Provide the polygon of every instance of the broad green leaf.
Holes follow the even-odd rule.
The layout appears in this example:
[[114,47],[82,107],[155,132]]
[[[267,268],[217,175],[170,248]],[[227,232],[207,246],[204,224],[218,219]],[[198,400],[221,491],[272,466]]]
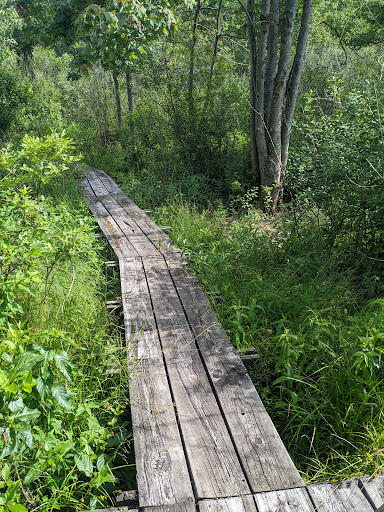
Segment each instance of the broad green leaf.
[[36,384],[37,383],[36,379],[34,379],[32,374],[32,370],[31,370],[26,374],[28,375],[23,376],[22,383],[21,388],[22,386],[23,391],[28,392],[26,393],[31,393],[32,389]]
[[10,466],[7,464],[5,464],[1,471],[1,475],[4,480],[7,480],[9,478],[10,474]]
[[0,455],[0,459],[3,459],[8,456],[13,452],[13,453],[17,453],[19,448],[19,442],[15,432],[11,429],[10,429],[7,441],[8,444],[4,447]]
[[36,419],[40,416],[41,412],[36,409],[29,409],[28,407],[24,407],[22,411],[14,415],[14,418],[16,418],[20,421],[30,421]]
[[67,380],[70,381],[72,380],[72,370],[73,366],[70,361],[70,359],[68,355],[65,351],[61,351],[57,353],[56,353],[54,357],[55,362],[57,367]]
[[2,388],[8,380],[8,376],[7,373],[0,369],[0,388]]
[[76,457],[75,461],[76,465],[80,471],[84,473],[86,476],[91,477],[93,472],[93,464],[90,457],[84,454],[79,457]]
[[51,377],[50,376],[46,379],[40,376],[39,376],[37,380],[37,384],[36,386],[39,394],[43,402],[45,401],[46,397],[50,394],[53,381]]
[[27,508],[24,505],[12,503],[8,503],[7,506],[10,512],[28,512]]
[[53,385],[51,389],[52,396],[56,399],[59,404],[60,405],[68,409],[72,409],[72,404],[70,401],[69,396],[67,391],[63,386],[59,385]]
[[20,358],[18,360],[14,370],[15,374],[16,375],[20,375],[26,373],[36,365],[36,361],[41,358],[37,356],[37,354],[31,352],[27,352],[23,354],[22,354]]
[[20,438],[25,442],[25,444],[29,447],[27,448],[32,448],[33,443],[33,439],[32,434],[30,430],[25,430],[19,433]]
[[23,399],[21,397],[17,397],[17,398],[8,402],[8,409],[12,412],[16,413],[22,411],[24,407]]
[[104,467],[110,463],[111,459],[112,458],[104,454],[101,454],[98,458],[96,464],[98,471],[101,471]]
[[16,394],[18,390],[17,384],[14,382],[8,385],[4,386],[4,390],[7,391],[12,392],[10,393]]

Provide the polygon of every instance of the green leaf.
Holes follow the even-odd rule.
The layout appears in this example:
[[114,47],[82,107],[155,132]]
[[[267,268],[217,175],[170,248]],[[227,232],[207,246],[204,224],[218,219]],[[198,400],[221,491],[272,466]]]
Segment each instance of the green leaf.
[[30,409],[26,407],[24,407],[22,411],[14,415],[14,418],[16,418],[20,421],[30,421],[36,419],[40,416],[41,412],[36,409]]
[[108,465],[111,460],[112,459],[104,454],[101,454],[98,458],[96,464],[97,470],[100,471],[107,465]]
[[28,393],[31,393],[32,389],[36,384],[37,383],[36,379],[34,379],[32,374],[32,370],[30,370],[24,377],[23,375],[22,384],[21,386],[23,390],[24,391]]
[[9,411],[16,413],[22,411],[24,406],[24,405],[23,401],[21,397],[17,397],[17,398],[8,402],[8,407]]
[[10,474],[10,468],[8,464],[5,464],[1,471],[1,475],[4,480],[7,480],[9,478]]
[[41,358],[37,356],[38,355],[31,352],[25,352],[18,360],[15,369],[14,368],[15,375],[20,375],[26,373],[36,365],[36,361]]
[[59,351],[59,352],[55,354],[54,359],[57,367],[67,380],[70,381],[72,380],[72,370],[73,366],[70,361],[70,359],[68,355],[65,351]]
[[72,404],[70,401],[69,396],[67,391],[63,386],[59,385],[53,385],[51,389],[52,396],[56,399],[59,404],[60,405],[68,409],[72,409]]
[[33,441],[32,434],[30,430],[25,430],[19,433],[19,435],[20,437],[31,450],[33,443]]
[[16,394],[18,390],[17,384],[14,382],[8,385],[4,386],[4,390],[7,391],[12,392],[10,393]]
[[34,464],[29,470],[24,479],[24,483],[27,484],[37,479],[41,474],[45,467],[46,466],[40,466],[40,465],[39,461],[38,463]]
[[37,389],[43,402],[45,401],[46,397],[50,394],[53,381],[50,375],[49,374],[48,378],[44,378],[40,376],[38,377],[37,382]]
[[93,464],[90,457],[84,454],[79,457],[76,457],[75,461],[76,465],[80,471],[84,473],[86,476],[91,477],[93,472]]
[[8,503],[7,506],[10,512],[28,512],[27,508],[24,506],[20,504],[10,503]]

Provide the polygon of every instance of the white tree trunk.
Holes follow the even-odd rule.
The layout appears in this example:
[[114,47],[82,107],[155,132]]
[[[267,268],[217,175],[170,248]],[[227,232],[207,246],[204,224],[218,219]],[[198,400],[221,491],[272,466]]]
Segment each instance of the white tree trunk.
[[248,0],[246,9],[239,0],[246,12],[248,20],[248,34],[250,53],[251,144],[252,168],[257,166],[258,182],[260,186],[259,199],[265,207],[275,209],[282,197],[288,156],[288,152],[293,118],[303,66],[305,50],[312,12],[312,0],[303,0],[303,9],[299,34],[296,44],[296,50],[292,66],[290,65],[293,45],[294,27],[297,12],[298,0],[286,0],[284,13],[280,24],[280,0],[262,0],[259,27],[257,33],[255,27],[255,0]]

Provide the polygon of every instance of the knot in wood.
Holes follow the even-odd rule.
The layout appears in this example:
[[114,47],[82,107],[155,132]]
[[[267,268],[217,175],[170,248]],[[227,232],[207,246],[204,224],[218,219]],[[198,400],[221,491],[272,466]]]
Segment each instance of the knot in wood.
[[223,374],[223,370],[219,369],[215,369],[212,374],[212,377],[216,379],[220,379],[221,378]]
[[151,468],[158,472],[164,472],[168,471],[171,462],[169,454],[167,450],[161,450],[159,453],[157,458],[151,462]]

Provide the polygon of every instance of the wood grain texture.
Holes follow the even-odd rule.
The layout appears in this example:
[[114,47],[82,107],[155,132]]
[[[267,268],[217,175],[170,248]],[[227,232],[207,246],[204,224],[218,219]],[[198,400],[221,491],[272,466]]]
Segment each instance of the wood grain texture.
[[307,486],[307,490],[318,512],[372,512],[373,509],[359,487],[356,480],[352,479],[344,482],[336,483],[327,483]]
[[162,358],[162,351],[153,313],[151,300],[144,270],[141,258],[132,258],[128,259],[120,259],[120,275],[122,299],[124,316],[125,337],[127,346],[128,358],[133,360],[149,358]]
[[97,177],[93,177],[90,183],[96,194],[100,199],[100,201],[115,221],[121,230],[138,253],[142,256],[154,256],[160,254],[153,244],[143,232],[131,216],[129,216],[122,206],[118,203],[108,191],[101,180]]
[[165,263],[160,267],[154,267],[149,261],[143,261],[154,310],[154,314],[159,332],[179,421],[187,454],[197,499],[236,496],[250,493],[247,483],[220,410],[201,359],[195,345],[194,337],[189,328],[187,320]]
[[384,475],[379,475],[374,478],[362,478],[361,480],[362,492],[368,495],[369,499],[374,506],[378,508],[384,504]]
[[252,496],[245,496],[241,497],[235,497],[223,499],[213,500],[206,500],[199,502],[199,512],[257,512],[257,510]]
[[135,369],[130,373],[130,395],[135,454],[136,459],[139,506],[144,507],[182,503],[194,500],[188,469],[176,419],[174,406],[170,392],[163,361],[156,359],[140,361]]
[[[138,256],[137,252],[114,220],[109,214],[109,213],[98,199],[88,191],[86,194],[89,208],[96,219],[108,242],[118,258]],[[85,180],[83,183],[83,190],[88,190]]]
[[275,428],[240,358],[229,341],[207,298],[203,292],[197,280],[185,266],[181,269],[175,259],[169,267],[199,349],[205,364],[242,464],[253,492],[258,492],[304,486],[303,482]]
[[155,507],[145,508],[140,511],[142,512],[196,512],[196,507],[194,503],[178,503],[180,504],[172,505]]
[[254,497],[257,507],[258,512],[314,512],[314,508],[304,488],[297,488],[295,489],[290,489],[278,491],[273,491],[254,495]]
[[114,182],[102,171],[93,169],[108,191],[114,198],[125,210],[132,218],[159,252],[165,255],[179,254],[180,250],[173,243],[167,235],[141,210],[132,200],[128,198]]

